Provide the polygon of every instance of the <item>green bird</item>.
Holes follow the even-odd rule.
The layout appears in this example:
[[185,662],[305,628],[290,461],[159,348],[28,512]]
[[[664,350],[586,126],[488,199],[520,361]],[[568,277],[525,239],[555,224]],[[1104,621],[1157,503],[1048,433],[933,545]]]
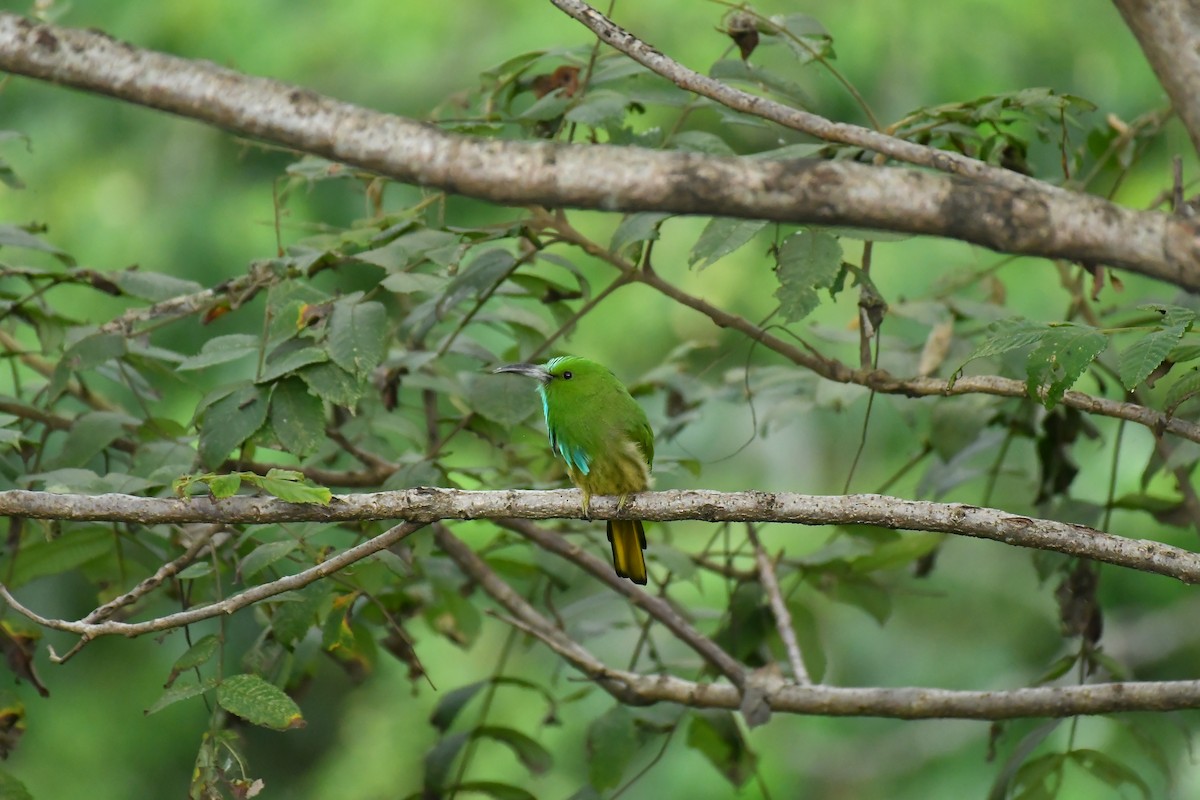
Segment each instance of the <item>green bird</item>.
[[[651,470],[654,456],[654,436],[643,410],[613,373],[602,365],[582,357],[565,356],[552,359],[544,365],[522,363],[499,367],[494,372],[519,374],[537,379],[551,448],[565,463],[569,478],[583,493],[582,511],[587,517],[590,498],[593,494],[619,496],[618,509],[622,508],[628,494],[648,490],[652,484]],[[616,574],[639,584],[647,584],[647,570],[643,554],[646,540],[642,522],[635,520],[609,520],[607,528]]]

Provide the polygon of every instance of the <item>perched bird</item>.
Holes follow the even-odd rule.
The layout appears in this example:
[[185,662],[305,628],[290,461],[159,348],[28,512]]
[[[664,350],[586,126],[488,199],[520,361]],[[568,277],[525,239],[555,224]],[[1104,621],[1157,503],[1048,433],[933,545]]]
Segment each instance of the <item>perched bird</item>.
[[[612,372],[598,363],[575,355],[553,358],[544,365],[514,364],[496,368],[495,373],[515,373],[537,379],[551,448],[565,463],[570,480],[583,492],[582,512],[586,515],[592,494],[619,496],[618,510],[623,506],[627,495],[650,488],[654,449],[653,433],[643,410]],[[642,522],[634,520],[609,520],[607,528],[616,574],[639,584],[647,584],[647,571],[643,553],[646,543]]]

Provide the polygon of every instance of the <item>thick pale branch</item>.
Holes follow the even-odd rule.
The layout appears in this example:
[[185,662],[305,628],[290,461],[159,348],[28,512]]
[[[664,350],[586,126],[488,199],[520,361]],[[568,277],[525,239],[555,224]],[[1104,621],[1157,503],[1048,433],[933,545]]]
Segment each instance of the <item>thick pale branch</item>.
[[361,108],[272,80],[247,76],[206,62],[192,61],[136,48],[99,33],[38,24],[11,13],[0,13],[0,69],[148,106],[356,166],[398,180],[505,204],[715,215],[873,228],[949,237],[1007,252],[1117,265],[1191,289],[1200,289],[1197,225],[1191,220],[1122,208],[1097,198],[1046,186],[1016,190],[952,176],[844,162],[795,160],[771,161],[599,146],[489,140],[453,135],[418,122]]
[[1200,8],[1194,0],[1113,0],[1115,5],[1139,43],[1158,79],[1170,98],[1173,106],[1188,131],[1194,149],[1200,154],[1200,46]]
[[[1188,583],[1200,583],[1200,555],[1151,540],[1124,538],[1086,527],[960,504],[926,502],[876,495],[815,496],[790,493],[749,492],[731,493],[696,490],[678,490],[630,495],[622,511],[618,512],[616,497],[593,497],[589,519],[631,518],[657,521],[691,519],[715,522],[775,522],[815,525],[863,524],[895,529],[942,532],[998,541],[1013,545],[1055,551],[1175,578]],[[199,522],[254,523],[293,521],[341,521],[375,519],[404,519],[422,524],[444,519],[528,519],[583,518],[578,490],[542,491],[507,490],[479,492],[427,487],[399,491],[336,496],[330,506],[291,504],[273,498],[242,496],[219,500],[201,496],[187,499],[149,498],[118,494],[88,496],[15,490],[0,492],[0,515],[63,520],[121,521],[148,524]]]

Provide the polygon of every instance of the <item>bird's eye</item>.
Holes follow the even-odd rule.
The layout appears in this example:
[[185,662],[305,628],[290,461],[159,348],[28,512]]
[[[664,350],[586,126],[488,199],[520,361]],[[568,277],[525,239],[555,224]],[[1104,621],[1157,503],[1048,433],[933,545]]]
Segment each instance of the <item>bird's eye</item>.
[[562,376],[565,379],[570,379],[573,377],[573,373],[570,371],[565,371]]

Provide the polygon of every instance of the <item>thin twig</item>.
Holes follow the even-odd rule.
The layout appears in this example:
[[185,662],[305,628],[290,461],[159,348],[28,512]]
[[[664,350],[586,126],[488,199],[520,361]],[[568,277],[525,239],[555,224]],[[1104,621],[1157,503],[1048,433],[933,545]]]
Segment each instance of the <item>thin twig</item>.
[[789,609],[782,595],[772,561],[766,552],[753,525],[748,523],[747,530],[749,539],[754,549],[760,579],[768,598],[778,631],[788,656],[789,664],[796,682],[800,684],[811,684],[812,680],[804,664],[800,647],[797,639]]

